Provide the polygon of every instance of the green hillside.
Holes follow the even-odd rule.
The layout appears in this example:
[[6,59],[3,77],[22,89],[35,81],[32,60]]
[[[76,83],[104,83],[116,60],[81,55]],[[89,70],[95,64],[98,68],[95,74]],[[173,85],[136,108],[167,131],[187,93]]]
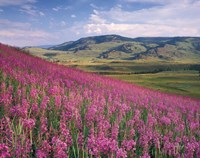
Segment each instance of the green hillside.
[[48,48],[50,49],[34,48],[29,47],[23,49],[36,56],[44,58],[51,61],[70,66],[79,68],[88,71],[96,72],[105,74],[112,73],[152,73],[164,71],[191,70],[195,70],[199,71],[200,67],[200,37],[151,37],[129,38],[124,37],[117,35],[106,35],[102,36],[98,36],[82,38],[76,41],[65,42],[65,43]]
[[105,35],[103,36],[98,36],[82,38],[76,41],[67,42],[53,47],[49,48],[49,50],[55,50],[66,51],[73,56],[78,57],[86,57],[96,59],[121,60],[132,60],[136,61],[140,60],[155,61],[188,62],[200,62],[200,37],[148,37],[132,38],[128,38],[117,35]]

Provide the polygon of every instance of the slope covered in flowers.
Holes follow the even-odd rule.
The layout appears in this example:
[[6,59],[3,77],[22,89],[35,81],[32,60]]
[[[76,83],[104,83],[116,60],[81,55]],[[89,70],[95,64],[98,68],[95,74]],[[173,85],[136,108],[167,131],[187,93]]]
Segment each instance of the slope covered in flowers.
[[120,81],[84,72],[45,61],[31,56],[13,48],[0,44],[0,157],[34,157],[43,158],[48,157],[63,158],[68,157],[72,158],[91,157],[111,157],[109,158],[140,157],[144,158],[153,157],[200,157],[200,100],[166,94],[146,89]]

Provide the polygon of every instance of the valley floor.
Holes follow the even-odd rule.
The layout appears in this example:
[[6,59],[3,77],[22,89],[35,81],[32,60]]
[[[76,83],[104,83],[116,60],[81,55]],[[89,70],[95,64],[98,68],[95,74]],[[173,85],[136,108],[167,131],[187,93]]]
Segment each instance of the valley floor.
[[194,97],[199,98],[200,98],[200,89],[199,91],[200,85],[200,77],[198,71],[165,71],[167,72],[163,72],[151,74],[137,74],[125,75],[127,74],[119,75],[108,75],[108,76],[122,80],[132,83],[136,84],[149,88],[169,93],[173,93],[181,95]]

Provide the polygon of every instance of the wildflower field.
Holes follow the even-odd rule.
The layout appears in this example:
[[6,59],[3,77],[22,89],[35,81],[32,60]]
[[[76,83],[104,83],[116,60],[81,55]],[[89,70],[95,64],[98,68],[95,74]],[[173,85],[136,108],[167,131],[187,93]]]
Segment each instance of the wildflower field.
[[18,158],[24,158],[28,157],[35,158],[97,158],[123,158],[127,157],[134,158],[148,158],[152,157],[159,158],[200,158],[200,100],[187,97],[166,94],[156,91],[146,89],[138,86],[113,79],[108,77],[104,77],[59,65],[44,60],[30,55],[8,46],[0,44],[0,158],[7,158],[11,157]]

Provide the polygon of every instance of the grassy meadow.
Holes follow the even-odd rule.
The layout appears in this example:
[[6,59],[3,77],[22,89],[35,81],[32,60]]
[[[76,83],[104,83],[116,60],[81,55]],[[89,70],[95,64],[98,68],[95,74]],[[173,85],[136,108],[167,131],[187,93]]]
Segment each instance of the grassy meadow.
[[149,88],[169,93],[173,93],[181,95],[195,97],[200,98],[200,79],[198,71],[166,71],[164,72],[155,73],[143,74],[135,74],[125,75],[127,74],[119,75],[118,74],[108,75],[108,76],[122,80],[132,83],[136,84]]

